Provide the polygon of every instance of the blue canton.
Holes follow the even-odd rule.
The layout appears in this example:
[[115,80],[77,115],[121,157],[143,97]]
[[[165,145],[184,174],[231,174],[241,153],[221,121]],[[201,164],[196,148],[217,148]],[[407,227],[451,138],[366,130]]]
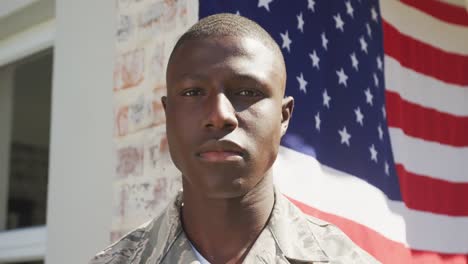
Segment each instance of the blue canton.
[[385,83],[384,78],[382,29],[379,5],[377,0],[322,1],[316,0],[240,0],[234,1],[200,0],[200,18],[213,14],[223,12],[236,13],[256,21],[269,32],[281,48],[286,61],[288,76],[286,94],[295,97],[295,107],[292,120],[287,133],[283,138],[282,145],[314,157],[322,164],[358,177],[380,189],[392,200],[401,200],[401,196],[391,148],[386,119],[385,104]]

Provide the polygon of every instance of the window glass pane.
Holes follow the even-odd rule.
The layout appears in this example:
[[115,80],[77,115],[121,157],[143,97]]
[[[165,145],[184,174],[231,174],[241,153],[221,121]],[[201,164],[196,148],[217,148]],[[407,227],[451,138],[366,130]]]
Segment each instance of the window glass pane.
[[45,225],[46,221],[47,186],[48,179],[49,141],[51,97],[53,55],[51,50],[32,56],[17,63],[14,68],[13,76],[11,131],[10,139],[8,192],[6,229],[11,229],[41,225]]

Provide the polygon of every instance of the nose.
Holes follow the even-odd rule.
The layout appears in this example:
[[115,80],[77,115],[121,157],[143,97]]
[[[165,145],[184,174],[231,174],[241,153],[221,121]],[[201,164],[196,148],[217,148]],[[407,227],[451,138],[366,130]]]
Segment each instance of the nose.
[[230,130],[234,130],[238,126],[238,122],[235,110],[231,102],[224,92],[220,92],[210,96],[205,106],[206,108],[206,118],[204,123],[204,127],[209,128],[223,129]]

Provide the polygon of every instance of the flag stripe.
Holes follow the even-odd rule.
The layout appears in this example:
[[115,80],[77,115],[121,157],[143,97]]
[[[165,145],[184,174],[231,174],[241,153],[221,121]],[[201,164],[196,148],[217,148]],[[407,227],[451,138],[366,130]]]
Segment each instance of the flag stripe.
[[426,75],[420,74],[408,68],[403,67],[397,60],[389,56],[385,56],[385,81],[386,89],[398,93],[404,99],[410,102],[430,108],[432,108],[438,111],[460,116],[468,116],[468,87],[463,87],[456,85],[446,83]]
[[402,2],[419,10],[423,12],[431,15],[441,20],[451,23],[466,26],[468,26],[468,13],[465,9],[438,1],[432,0],[427,0],[423,1],[417,0],[401,0]]
[[429,142],[424,140],[406,135],[400,128],[389,127],[389,133],[395,162],[402,164],[410,171],[414,173],[441,180],[454,183],[468,183],[468,176],[464,173],[460,173],[465,169],[464,164],[468,159],[468,147],[454,147],[433,142]]
[[[468,62],[468,32],[466,26],[451,22],[401,1],[387,0],[364,2],[348,1],[332,5],[325,1],[273,1],[227,1],[205,0],[200,4],[200,17],[219,12],[239,13],[257,20],[277,40],[284,54],[289,76],[287,94],[295,97],[297,104],[295,118],[281,143],[296,150],[282,147],[274,167],[275,183],[283,193],[312,210],[329,215],[349,224],[340,226],[367,250],[386,262],[426,262],[466,263],[466,257],[458,254],[468,254],[468,217],[463,214],[464,208],[454,204],[464,203],[453,199],[465,199],[462,188],[468,183],[462,166],[467,156],[466,141],[458,133],[456,138],[442,134],[414,129],[411,123],[402,119],[414,120],[430,128],[449,125],[448,130],[459,129],[451,121],[467,118],[468,78],[464,75]],[[404,201],[417,206],[423,196],[430,193],[439,199],[425,199],[429,204],[421,209],[408,208]],[[452,203],[447,210],[450,216],[440,208],[441,202],[446,200]],[[387,128],[391,120],[405,126]],[[384,55],[383,39],[390,52]],[[405,182],[404,194],[400,189],[400,180]],[[431,190],[426,186],[432,184],[441,185]],[[433,122],[422,119],[427,118],[439,118]],[[312,70],[304,71],[305,67],[309,68],[312,59]],[[387,93],[391,103],[384,101]],[[407,110],[414,111],[406,116]],[[379,19],[379,5],[382,11]],[[420,134],[429,138],[420,138]]]
[[438,214],[444,214],[454,216],[468,216],[468,203],[459,201],[468,201],[468,183],[450,183],[442,180],[430,178],[407,171],[402,164],[396,164],[396,168],[399,179],[403,200],[408,207],[413,209],[431,212]]
[[468,146],[468,117],[461,117],[444,113],[406,101],[397,93],[387,90],[385,94],[386,98],[387,120],[389,126],[401,128],[405,134],[431,141],[453,146],[464,147]]
[[384,40],[384,45],[385,53],[399,61],[404,66],[426,75],[429,75],[440,80],[451,83],[461,85],[468,85],[468,57],[444,51],[410,37],[401,33],[393,26],[383,20]]
[[437,0],[439,1],[449,5],[455,6],[461,8],[466,8],[466,3],[465,1],[467,0]]
[[383,263],[415,263],[419,264],[432,263],[457,264],[464,264],[468,263],[468,256],[460,254],[443,254],[430,251],[414,250],[409,248],[403,244],[391,240],[383,236],[377,232],[363,225],[339,216],[327,213],[307,205],[301,202],[288,197],[288,198],[306,214],[322,219],[336,225],[342,230],[357,244],[376,258]]
[[[274,167],[275,183],[283,193],[296,200],[323,211],[343,217],[366,226],[372,229],[389,239],[403,244],[417,250],[434,251],[452,254],[464,253],[468,252],[468,217],[456,217],[436,214],[410,209],[400,201],[390,201],[380,190],[357,177],[320,164],[315,158],[284,147],[280,147],[280,153]],[[448,227],[458,232],[446,232]]]
[[[447,23],[431,16],[417,9],[410,7],[399,1],[391,0],[381,0],[380,3],[382,13],[382,17],[385,22],[395,28],[405,36],[411,36],[411,38],[447,52],[467,56],[468,54],[468,32],[466,27]],[[388,40],[387,32],[384,32],[384,41]],[[424,59],[425,53],[422,57],[412,57],[415,59]],[[399,46],[404,47],[404,42]],[[437,63],[436,60],[430,63]]]

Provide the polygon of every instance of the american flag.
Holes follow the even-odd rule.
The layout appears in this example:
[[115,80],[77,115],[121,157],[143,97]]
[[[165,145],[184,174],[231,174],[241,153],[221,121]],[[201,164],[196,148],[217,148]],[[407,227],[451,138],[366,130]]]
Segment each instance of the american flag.
[[315,0],[241,0],[235,1],[201,0],[199,7],[200,17],[222,12],[236,13],[255,20],[270,33],[282,49],[286,61],[288,77],[286,94],[295,97],[295,108],[288,132],[283,139],[280,157],[275,166],[275,181],[282,191],[305,212],[336,224],[358,244],[383,263],[468,263],[468,14],[463,7],[435,0],[353,0],[337,1]]

